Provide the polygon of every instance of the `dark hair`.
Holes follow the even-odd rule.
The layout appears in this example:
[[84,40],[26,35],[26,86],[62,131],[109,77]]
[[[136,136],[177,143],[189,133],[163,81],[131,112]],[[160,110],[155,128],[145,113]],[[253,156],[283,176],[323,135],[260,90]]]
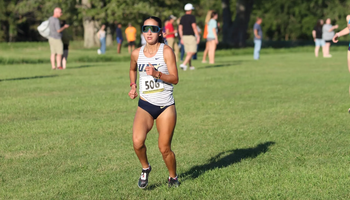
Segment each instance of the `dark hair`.
[[149,16],[151,17],[146,18],[143,23],[143,25],[145,21],[149,19],[151,19],[155,20],[158,24],[158,25],[160,28],[161,29],[159,33],[161,34],[158,38],[158,42],[160,43],[164,43],[164,40],[162,30],[162,22],[160,18],[153,16]]
[[317,22],[316,26],[318,27],[322,27],[321,21],[324,21],[321,19],[320,18]]
[[66,20],[62,20],[61,23],[61,27],[62,27],[66,24]]
[[216,15],[218,14],[214,11],[211,13],[211,18],[212,18]]

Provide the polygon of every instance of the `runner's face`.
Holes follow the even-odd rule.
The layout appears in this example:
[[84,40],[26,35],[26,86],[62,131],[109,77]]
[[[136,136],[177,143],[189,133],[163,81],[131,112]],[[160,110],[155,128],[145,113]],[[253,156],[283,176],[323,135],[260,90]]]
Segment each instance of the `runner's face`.
[[[147,43],[150,44],[154,44],[158,42],[158,38],[160,33],[161,35],[161,31],[158,33],[152,33],[151,30],[147,30],[149,31],[145,33],[144,32],[142,33],[145,38]],[[144,23],[144,25],[148,25],[159,26],[157,21],[156,21],[152,19],[147,19]]]

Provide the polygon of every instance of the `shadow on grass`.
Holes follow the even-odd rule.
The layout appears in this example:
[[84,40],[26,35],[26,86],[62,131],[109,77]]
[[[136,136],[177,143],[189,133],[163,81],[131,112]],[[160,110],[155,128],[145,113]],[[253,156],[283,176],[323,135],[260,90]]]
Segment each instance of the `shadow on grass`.
[[[239,149],[234,149],[226,151],[221,152],[215,156],[209,159],[207,163],[202,165],[198,165],[193,167],[186,172],[179,174],[180,182],[183,182],[189,179],[195,179],[197,178],[206,172],[218,168],[224,168],[236,163],[238,163],[245,159],[251,158],[255,158],[259,155],[268,151],[270,146],[275,144],[275,142],[271,141],[259,144],[255,147],[251,148]],[[145,190],[151,190],[166,184],[165,183],[158,183],[150,185]]]
[[218,168],[224,168],[236,163],[238,163],[245,159],[250,158],[255,158],[259,155],[268,151],[269,147],[270,146],[275,144],[275,142],[268,142],[262,143],[253,148],[239,149],[234,149],[222,152],[213,157],[208,160],[208,163],[202,165],[198,165],[193,167],[189,170],[186,172],[179,175],[181,179],[181,181],[184,181],[188,179],[193,179],[197,178],[201,175],[208,171]]
[[239,61],[234,61],[236,62],[224,63],[219,63],[211,64],[207,65],[202,68],[198,68],[201,69],[213,68],[222,67],[226,67],[235,65],[239,65],[243,62]]
[[0,79],[0,83],[2,81],[11,81],[26,80],[33,79],[48,78],[56,77],[59,75],[49,75],[45,76],[41,76],[25,77],[14,78],[4,79]]
[[86,68],[93,67],[97,65],[80,65],[82,66],[72,67],[68,67],[65,69],[73,69]]

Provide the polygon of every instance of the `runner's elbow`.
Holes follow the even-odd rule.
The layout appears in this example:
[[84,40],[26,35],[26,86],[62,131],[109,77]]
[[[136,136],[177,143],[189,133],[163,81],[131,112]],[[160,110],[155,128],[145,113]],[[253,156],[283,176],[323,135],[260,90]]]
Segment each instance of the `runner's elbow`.
[[177,84],[179,80],[180,79],[176,78],[173,83],[174,85],[178,85]]

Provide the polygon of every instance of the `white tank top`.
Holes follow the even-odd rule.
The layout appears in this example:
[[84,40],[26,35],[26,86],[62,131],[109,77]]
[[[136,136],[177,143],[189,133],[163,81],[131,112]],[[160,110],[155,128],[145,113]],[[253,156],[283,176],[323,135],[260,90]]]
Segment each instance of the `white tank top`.
[[137,65],[139,73],[140,80],[139,81],[139,93],[141,97],[150,103],[157,106],[168,106],[174,104],[173,91],[173,85],[169,83],[164,82],[161,80],[157,79],[150,75],[147,75],[145,70],[150,62],[155,68],[155,69],[163,74],[169,74],[167,66],[164,60],[163,51],[164,47],[164,43],[161,43],[157,52],[156,55],[150,58],[146,57],[143,52],[145,46],[142,46],[140,50],[137,62]]

